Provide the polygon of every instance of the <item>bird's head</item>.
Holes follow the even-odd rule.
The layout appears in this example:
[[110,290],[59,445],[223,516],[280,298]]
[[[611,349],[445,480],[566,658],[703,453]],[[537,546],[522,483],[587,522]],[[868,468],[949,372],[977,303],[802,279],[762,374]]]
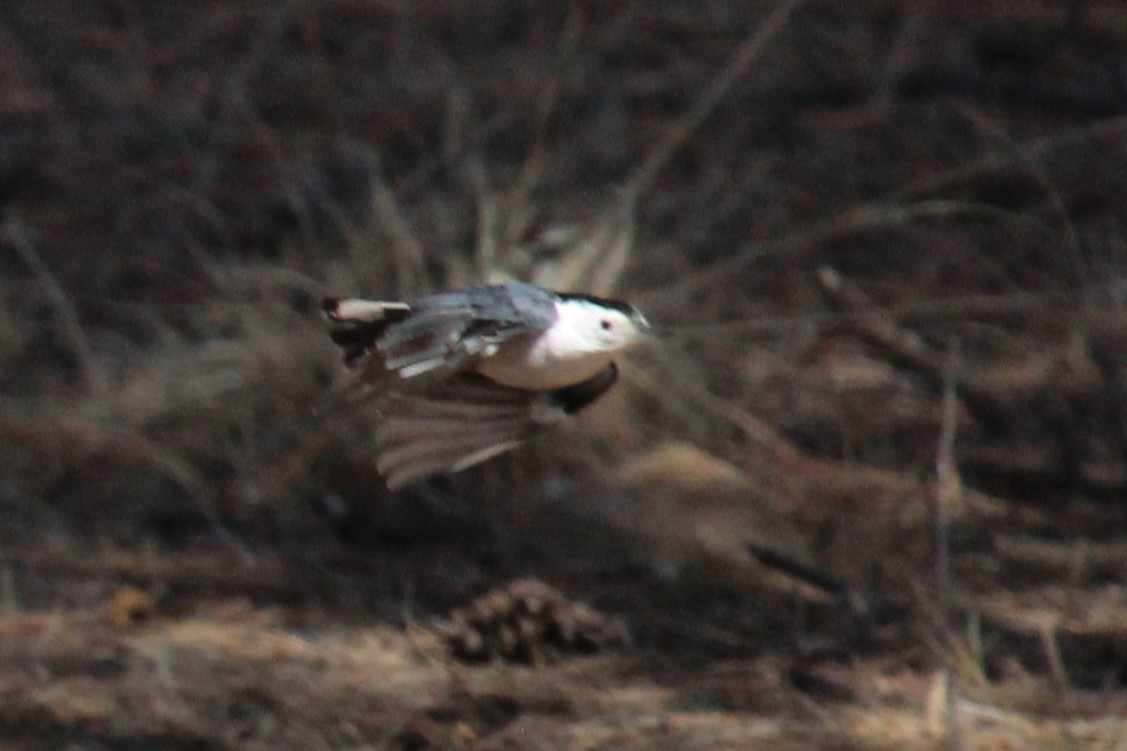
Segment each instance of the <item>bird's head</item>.
[[652,328],[643,314],[636,308],[624,302],[576,293],[560,294],[558,306],[560,317],[559,324],[572,328],[576,338],[584,342],[589,351],[612,353],[628,349],[652,336]]

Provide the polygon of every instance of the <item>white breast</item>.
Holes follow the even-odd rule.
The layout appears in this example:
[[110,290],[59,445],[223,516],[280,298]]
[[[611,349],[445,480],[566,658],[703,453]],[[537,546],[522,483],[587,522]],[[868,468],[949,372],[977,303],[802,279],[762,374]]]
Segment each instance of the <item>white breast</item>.
[[495,382],[519,388],[535,390],[550,390],[572,385],[588,379],[605,368],[612,360],[615,353],[601,348],[593,333],[599,322],[582,310],[557,305],[558,318],[555,324],[536,338],[519,338],[506,342],[497,353],[479,364],[478,371]]

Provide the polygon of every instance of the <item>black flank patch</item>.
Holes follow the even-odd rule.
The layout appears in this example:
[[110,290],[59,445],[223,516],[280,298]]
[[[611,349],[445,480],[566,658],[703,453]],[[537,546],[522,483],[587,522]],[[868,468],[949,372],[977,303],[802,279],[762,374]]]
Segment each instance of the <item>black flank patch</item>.
[[590,378],[580,383],[553,391],[551,395],[554,402],[569,415],[574,414],[594,402],[611,388],[618,379],[618,369],[615,363],[611,363],[604,369]]

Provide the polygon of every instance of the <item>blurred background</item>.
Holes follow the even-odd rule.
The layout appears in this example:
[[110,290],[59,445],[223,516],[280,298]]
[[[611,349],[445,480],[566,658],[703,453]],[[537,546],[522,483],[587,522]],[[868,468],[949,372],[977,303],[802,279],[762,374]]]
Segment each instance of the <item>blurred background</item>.
[[[6,0],[0,18],[0,745],[13,748],[1126,748],[1127,724],[1127,105],[1127,13],[1119,2],[588,2],[315,0],[170,3]],[[375,469],[370,415],[318,415],[341,366],[318,313],[324,294],[406,299],[432,291],[508,279],[626,298],[676,336],[630,355],[618,388],[567,426],[489,464],[390,495]]]

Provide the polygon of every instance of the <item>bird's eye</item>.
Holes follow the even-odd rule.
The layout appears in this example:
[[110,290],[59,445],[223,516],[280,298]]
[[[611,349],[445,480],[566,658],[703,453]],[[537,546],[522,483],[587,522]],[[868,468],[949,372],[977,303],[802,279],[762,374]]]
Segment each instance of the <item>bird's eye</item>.
[[613,329],[613,323],[608,319],[603,319],[599,322],[602,329],[608,331]]

